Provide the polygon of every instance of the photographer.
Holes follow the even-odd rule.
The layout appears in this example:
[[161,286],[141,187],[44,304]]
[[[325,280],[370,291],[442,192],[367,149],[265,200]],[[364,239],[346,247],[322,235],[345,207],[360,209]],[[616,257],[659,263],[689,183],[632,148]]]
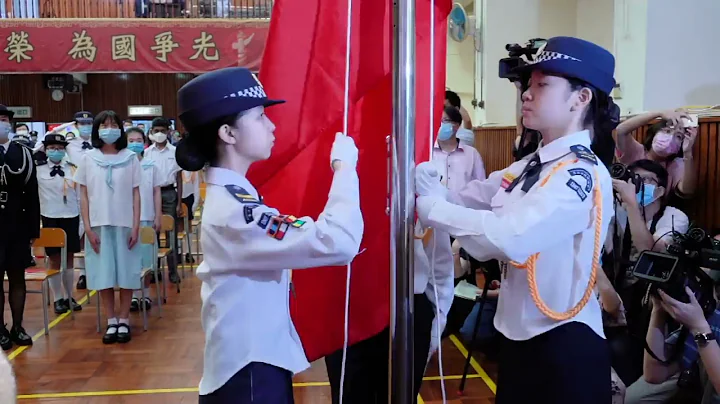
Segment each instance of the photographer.
[[[685,339],[682,358],[668,364],[658,361],[646,352],[643,363],[643,377],[631,385],[626,392],[626,404],[687,402],[718,403],[720,399],[716,392],[720,387],[720,348],[716,341],[720,334],[720,311],[716,310],[706,319],[702,309],[691,290],[686,288],[690,303],[683,303],[659,291],[661,299],[653,298],[653,306],[649,328],[647,332],[647,345],[659,359],[666,361],[673,350],[671,344],[677,343],[677,335],[666,335],[667,320],[675,320],[689,330],[689,337]],[[684,389],[677,384],[682,384],[683,375],[696,375],[701,384],[694,389]],[[702,396],[701,402],[687,397],[688,394]],[[697,369],[693,371],[696,363]]]

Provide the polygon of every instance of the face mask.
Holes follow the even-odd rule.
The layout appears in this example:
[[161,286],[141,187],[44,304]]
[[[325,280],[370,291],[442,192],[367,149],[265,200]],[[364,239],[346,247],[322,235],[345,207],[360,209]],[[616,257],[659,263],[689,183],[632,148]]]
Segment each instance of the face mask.
[[11,129],[11,126],[9,122],[1,121],[0,122],[0,143],[4,143],[8,141]]
[[137,154],[142,153],[144,150],[144,144],[139,142],[131,142],[133,143],[128,143],[128,149],[136,153]]
[[164,143],[166,140],[167,142],[167,136],[165,133],[159,132],[154,134],[154,139],[156,143]]
[[652,146],[653,151],[659,156],[663,157],[667,157],[676,154],[680,150],[681,144],[678,140],[673,134],[663,133],[657,133],[653,139]]
[[451,123],[445,122],[441,124],[441,125],[438,132],[438,141],[445,141],[451,138],[454,133],[453,127]]
[[28,136],[29,134],[30,133],[26,130],[18,130],[17,132],[16,130],[16,135],[19,136]]
[[637,201],[640,206],[645,207],[649,205],[655,201],[655,196],[656,186],[653,184],[644,184],[644,193],[642,189],[636,195]]
[[49,160],[50,160],[55,163],[59,163],[64,158],[66,154],[65,150],[48,150],[46,154]]
[[85,139],[88,139],[91,135],[92,130],[92,126],[90,125],[82,125],[78,127],[78,131],[80,136]]
[[119,128],[105,128],[99,130],[99,137],[104,143],[109,144],[113,144],[120,138],[121,132]]

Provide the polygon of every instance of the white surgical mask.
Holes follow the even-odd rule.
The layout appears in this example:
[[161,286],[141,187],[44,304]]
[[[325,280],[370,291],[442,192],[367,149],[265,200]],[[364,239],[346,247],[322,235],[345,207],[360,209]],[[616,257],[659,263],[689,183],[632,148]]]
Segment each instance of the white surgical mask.
[[29,132],[28,131],[23,129],[24,130],[20,130],[16,131],[16,135],[19,136],[28,136],[29,134]]
[[157,143],[164,143],[166,140],[167,142],[167,136],[166,134],[162,132],[159,132],[154,134],[154,141]]

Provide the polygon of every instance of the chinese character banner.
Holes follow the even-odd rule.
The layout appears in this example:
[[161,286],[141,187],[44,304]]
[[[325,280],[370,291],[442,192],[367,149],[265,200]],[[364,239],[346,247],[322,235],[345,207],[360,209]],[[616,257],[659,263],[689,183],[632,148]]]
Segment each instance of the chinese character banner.
[[194,20],[190,19],[164,20],[99,19],[71,20],[47,19],[2,19],[0,23],[0,48],[3,52],[0,58],[0,73],[113,72],[126,72],[149,73],[174,72],[197,73],[233,66],[242,66],[255,70],[259,70],[270,22],[266,20]]

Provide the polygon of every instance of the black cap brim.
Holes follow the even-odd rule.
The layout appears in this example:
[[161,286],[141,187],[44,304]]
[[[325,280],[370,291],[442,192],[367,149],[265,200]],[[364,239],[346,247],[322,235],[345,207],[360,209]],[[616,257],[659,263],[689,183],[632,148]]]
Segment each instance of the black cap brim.
[[54,141],[44,141],[41,143],[45,146],[56,145],[61,145],[66,147],[68,144],[68,142]]
[[286,102],[285,100],[272,100],[268,99],[263,105],[264,108],[267,108],[276,105],[282,104]]

